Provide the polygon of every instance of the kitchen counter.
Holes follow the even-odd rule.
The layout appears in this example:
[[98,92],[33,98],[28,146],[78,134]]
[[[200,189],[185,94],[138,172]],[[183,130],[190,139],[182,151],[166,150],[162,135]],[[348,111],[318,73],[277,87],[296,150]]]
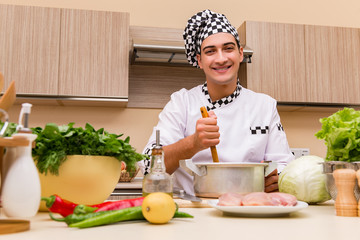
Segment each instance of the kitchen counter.
[[38,213],[35,217],[31,218],[31,229],[25,232],[2,235],[0,235],[0,239],[4,239],[8,240],[15,239],[37,240],[48,239],[54,240],[61,239],[88,239],[104,239],[108,240],[113,239],[150,239],[163,240],[206,239],[232,239],[235,237],[248,240],[253,239],[273,239],[280,240],[315,239],[338,240],[343,239],[350,240],[354,239],[359,240],[360,236],[357,230],[360,225],[360,217],[336,217],[333,200],[320,205],[313,205],[284,217],[258,218],[241,217],[225,215],[220,211],[213,208],[181,208],[180,210],[194,215],[195,219],[173,219],[168,224],[160,225],[153,225],[143,221],[126,222],[86,229],[82,229],[68,228],[64,223],[53,221],[49,218],[48,213]]

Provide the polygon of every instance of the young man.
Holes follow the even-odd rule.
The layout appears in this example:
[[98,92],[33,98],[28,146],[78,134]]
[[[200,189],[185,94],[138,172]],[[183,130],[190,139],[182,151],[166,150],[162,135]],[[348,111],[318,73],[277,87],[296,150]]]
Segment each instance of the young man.
[[[190,194],[194,194],[192,178],[184,169],[179,168],[179,160],[190,159],[196,162],[212,161],[210,146],[216,146],[220,162],[250,162],[273,161],[278,164],[278,169],[265,180],[265,191],[269,192],[278,190],[277,182],[278,178],[277,171],[281,171],[287,163],[293,159],[276,107],[276,101],[267,95],[256,93],[242,87],[238,79],[238,72],[239,66],[243,59],[243,52],[236,29],[230,24],[224,15],[215,13],[210,10],[206,10],[198,13],[189,19],[183,35],[185,43],[186,53],[190,64],[203,70],[207,81],[202,85],[193,88],[189,90],[182,89],[172,94],[170,100],[159,115],[159,121],[153,132],[143,153],[150,154],[155,142],[155,129],[159,129],[164,152],[166,169],[169,174],[173,174],[175,187],[183,189]],[[200,111],[201,106],[206,106],[209,113],[209,118],[202,118]],[[148,173],[150,166],[150,161],[144,161],[144,174]]]

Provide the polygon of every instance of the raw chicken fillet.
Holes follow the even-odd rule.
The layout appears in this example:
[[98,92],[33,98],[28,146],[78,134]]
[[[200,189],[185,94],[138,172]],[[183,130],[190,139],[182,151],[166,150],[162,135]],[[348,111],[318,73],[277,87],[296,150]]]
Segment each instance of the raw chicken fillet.
[[272,193],[258,192],[253,192],[245,194],[237,193],[228,193],[222,194],[219,198],[218,205],[223,206],[294,206],[298,203],[296,197],[290,194],[277,192]]

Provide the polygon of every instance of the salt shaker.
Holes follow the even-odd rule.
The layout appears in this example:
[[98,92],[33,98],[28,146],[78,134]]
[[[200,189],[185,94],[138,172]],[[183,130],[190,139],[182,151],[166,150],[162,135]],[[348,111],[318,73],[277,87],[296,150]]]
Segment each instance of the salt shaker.
[[347,216],[352,217],[358,215],[357,211],[358,205],[354,193],[354,189],[356,181],[356,173],[354,169],[337,169],[333,172],[333,176],[335,180],[335,184],[337,189],[337,196],[335,202],[336,216]]

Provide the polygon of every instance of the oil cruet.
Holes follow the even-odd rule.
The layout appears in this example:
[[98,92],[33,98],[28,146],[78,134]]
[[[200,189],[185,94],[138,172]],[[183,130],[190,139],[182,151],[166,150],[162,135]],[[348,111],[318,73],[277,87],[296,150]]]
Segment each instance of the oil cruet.
[[38,172],[32,157],[32,142],[36,139],[37,135],[31,133],[31,131],[28,127],[28,117],[30,113],[32,104],[27,103],[23,103],[19,118],[19,122],[17,130],[18,133],[12,135],[13,138],[20,136],[28,140],[28,144],[25,146],[20,146],[14,147],[15,151],[14,158],[6,173],[2,187],[2,204],[4,212],[8,217],[18,217],[25,218],[34,216],[37,213],[41,199],[41,187]]
[[162,147],[160,143],[160,130],[156,130],[156,146],[153,148],[151,156],[151,165],[150,172],[144,176],[143,183],[143,197],[153,192],[163,192],[168,194],[172,196],[173,193],[172,178],[166,171],[164,160],[164,153]]

